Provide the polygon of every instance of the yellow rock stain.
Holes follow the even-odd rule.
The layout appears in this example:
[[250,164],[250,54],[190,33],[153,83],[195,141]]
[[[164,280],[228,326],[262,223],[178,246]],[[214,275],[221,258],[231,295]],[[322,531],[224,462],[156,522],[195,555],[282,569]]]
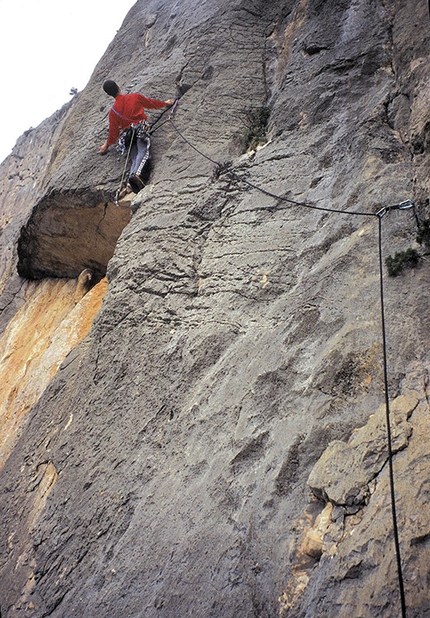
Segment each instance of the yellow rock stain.
[[102,300],[107,288],[107,280],[103,279],[86,294],[79,280],[47,279],[40,282],[29,282],[27,289],[25,303],[9,324],[0,341],[0,382],[2,386],[0,393],[0,469],[4,464],[19,434],[20,427],[27,414],[37,402],[68,353],[84,338],[90,329],[94,318],[101,306]]

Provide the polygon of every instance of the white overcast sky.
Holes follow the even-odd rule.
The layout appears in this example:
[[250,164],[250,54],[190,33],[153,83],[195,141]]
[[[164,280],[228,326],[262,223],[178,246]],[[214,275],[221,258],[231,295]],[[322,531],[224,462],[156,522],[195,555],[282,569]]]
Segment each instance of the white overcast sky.
[[94,68],[118,30],[129,9],[134,5],[136,0],[0,0],[0,61],[1,65],[0,122],[0,162],[9,154],[19,136],[26,130],[37,125],[71,99],[69,92],[72,87],[82,90],[88,82]]

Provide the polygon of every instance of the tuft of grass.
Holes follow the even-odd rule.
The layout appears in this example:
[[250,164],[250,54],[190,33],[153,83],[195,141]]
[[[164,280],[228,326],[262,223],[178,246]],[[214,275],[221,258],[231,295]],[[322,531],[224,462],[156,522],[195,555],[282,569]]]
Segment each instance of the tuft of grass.
[[248,151],[256,149],[258,145],[266,144],[267,140],[266,131],[267,133],[267,126],[270,114],[270,109],[266,106],[256,108],[245,111],[245,118],[244,122],[246,129],[242,142],[242,152],[244,153]]
[[412,268],[416,267],[419,262],[420,258],[419,254],[414,248],[409,248],[405,251],[395,253],[394,257],[388,256],[385,261],[389,276],[394,277],[400,275],[402,271],[406,268]]
[[427,251],[430,251],[430,219],[427,219],[420,222],[418,227],[418,231],[416,239],[420,245],[424,245]]

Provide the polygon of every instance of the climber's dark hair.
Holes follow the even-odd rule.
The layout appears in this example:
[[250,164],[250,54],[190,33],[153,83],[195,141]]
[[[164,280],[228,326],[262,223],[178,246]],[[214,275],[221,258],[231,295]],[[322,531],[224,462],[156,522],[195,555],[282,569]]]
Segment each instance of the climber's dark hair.
[[117,84],[112,80],[106,80],[103,85],[103,90],[109,95],[113,97],[117,96],[120,90]]

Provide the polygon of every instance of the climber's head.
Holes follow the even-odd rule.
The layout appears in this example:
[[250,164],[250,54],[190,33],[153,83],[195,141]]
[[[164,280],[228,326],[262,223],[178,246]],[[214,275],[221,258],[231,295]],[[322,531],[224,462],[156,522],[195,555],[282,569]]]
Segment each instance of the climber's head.
[[112,80],[106,80],[103,85],[103,90],[109,95],[115,98],[119,93],[120,95],[120,90],[117,84]]

